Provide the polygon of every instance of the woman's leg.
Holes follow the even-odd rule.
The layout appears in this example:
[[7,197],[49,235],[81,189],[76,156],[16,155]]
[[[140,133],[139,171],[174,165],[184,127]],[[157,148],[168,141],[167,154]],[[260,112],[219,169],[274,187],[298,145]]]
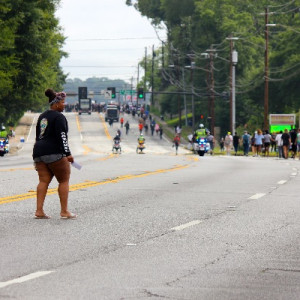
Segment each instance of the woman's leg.
[[287,159],[288,159],[288,147],[289,146],[285,145],[283,147],[284,154],[284,158]]
[[56,162],[49,164],[49,167],[53,173],[57,180],[59,184],[58,187],[58,192],[60,200],[61,208],[61,216],[66,217],[70,216],[71,214],[68,210],[68,198],[69,190],[70,168],[70,164],[65,156],[62,159]]
[[257,145],[257,155],[259,155],[261,150],[261,145]]
[[39,178],[39,183],[37,187],[37,206],[35,216],[40,217],[45,216],[45,214],[43,208],[45,198],[47,193],[48,187],[53,177],[53,174],[46,164],[43,162],[36,162],[35,165]]

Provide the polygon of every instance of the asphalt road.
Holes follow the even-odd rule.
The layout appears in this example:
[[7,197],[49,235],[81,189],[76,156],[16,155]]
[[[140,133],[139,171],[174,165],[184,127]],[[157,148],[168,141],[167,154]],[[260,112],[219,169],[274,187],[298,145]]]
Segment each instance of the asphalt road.
[[8,155],[0,159],[1,184],[0,197],[0,299],[176,299],[184,300],[217,299],[300,299],[300,238],[299,161],[256,157],[212,156],[198,157],[180,147],[177,157],[170,142],[157,136],[146,135],[146,154],[136,154],[138,130],[136,120],[126,115],[131,125],[129,135],[122,129],[122,154],[113,154],[111,137],[116,133],[118,123],[109,128],[100,114],[80,115],[68,113],[70,147],[75,159],[82,167],[81,171],[72,168],[69,203],[70,210],[78,214],[77,220],[60,220],[59,215],[60,210],[55,179],[51,184],[45,205],[45,212],[53,217],[49,220],[34,220],[37,175],[33,167],[31,156],[34,138],[33,128],[18,155]]

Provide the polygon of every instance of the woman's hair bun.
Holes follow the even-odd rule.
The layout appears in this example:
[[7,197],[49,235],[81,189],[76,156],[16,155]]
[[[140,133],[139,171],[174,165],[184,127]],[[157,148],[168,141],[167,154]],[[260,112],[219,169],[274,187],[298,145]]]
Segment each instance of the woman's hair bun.
[[56,93],[51,89],[47,89],[45,92],[45,95],[49,98],[49,102],[50,102],[56,97]]

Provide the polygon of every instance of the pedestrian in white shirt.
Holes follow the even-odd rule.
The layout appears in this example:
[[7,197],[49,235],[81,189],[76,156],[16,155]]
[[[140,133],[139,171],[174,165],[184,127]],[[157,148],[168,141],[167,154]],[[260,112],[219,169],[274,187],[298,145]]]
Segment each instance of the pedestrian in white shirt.
[[282,137],[281,139],[282,135],[282,131],[278,132],[280,133],[277,133],[275,140],[275,141],[277,145],[278,153],[278,157],[281,158],[283,157],[283,148]]

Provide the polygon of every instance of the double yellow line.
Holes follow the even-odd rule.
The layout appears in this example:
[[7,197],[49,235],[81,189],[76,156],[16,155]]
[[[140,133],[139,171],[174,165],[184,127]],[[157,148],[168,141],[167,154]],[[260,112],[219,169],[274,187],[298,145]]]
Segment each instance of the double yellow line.
[[[87,188],[113,183],[117,183],[126,180],[145,177],[148,176],[153,175],[180,170],[187,168],[190,165],[179,165],[172,168],[166,169],[160,169],[153,171],[146,172],[141,174],[134,175],[130,174],[119,176],[115,178],[111,178],[101,181],[88,181],[81,183],[70,185],[70,191],[74,191]],[[0,205],[3,204],[14,202],[21,201],[28,199],[35,198],[36,196],[36,191],[29,191],[28,193],[0,198]],[[48,189],[47,195],[57,194],[57,189]]]
[[107,125],[105,121],[102,116],[102,115],[99,114],[99,116],[101,120],[104,127],[105,135],[106,133],[107,138],[111,140],[112,138],[108,130]]

